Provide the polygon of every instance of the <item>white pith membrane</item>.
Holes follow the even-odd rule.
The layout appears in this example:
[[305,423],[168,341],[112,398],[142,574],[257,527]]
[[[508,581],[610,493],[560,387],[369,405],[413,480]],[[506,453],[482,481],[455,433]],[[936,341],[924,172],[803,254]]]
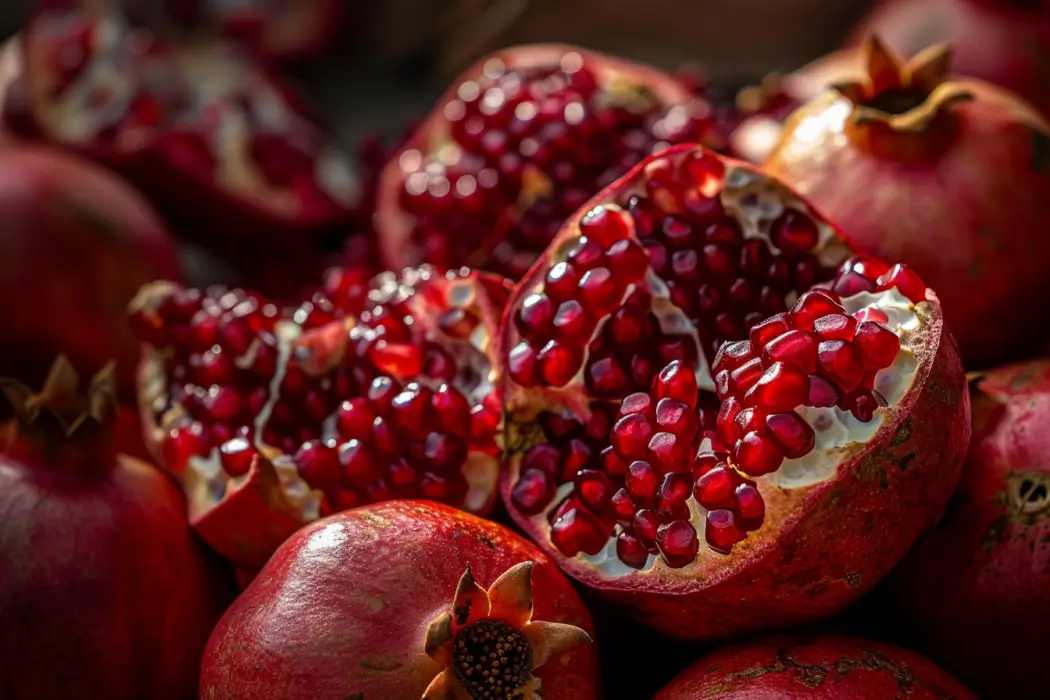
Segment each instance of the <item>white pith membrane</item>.
[[[374,337],[374,332],[348,317],[305,332],[293,319],[278,320],[274,332],[279,344],[276,371],[270,381],[267,401],[254,419],[251,443],[274,467],[286,507],[304,523],[320,518],[323,492],[310,486],[299,474],[292,456],[261,439],[274,407],[281,399],[280,386],[292,361],[316,369],[307,373],[322,377],[321,388],[331,388],[331,377],[325,374],[342,360],[346,341],[355,327],[365,328],[364,337]],[[427,301],[431,289],[424,286],[433,280],[441,283],[441,275],[428,268],[405,269],[400,276],[387,272],[375,277],[368,297],[377,303],[408,298],[415,325],[424,327],[428,339],[437,340],[457,361],[457,379],[452,383],[472,405],[497,390],[498,367],[488,361],[492,339],[484,323],[479,323],[468,337],[455,340],[437,329],[436,301]],[[171,429],[183,423],[188,415],[182,405],[169,402],[169,380],[165,371],[165,352],[145,345],[139,380],[143,420],[154,444],[158,446]],[[204,515],[253,477],[253,472],[233,477],[222,468],[219,446],[213,446],[208,455],[190,457],[182,474],[191,514]],[[468,485],[462,509],[481,512],[497,490],[500,464],[499,457],[470,448],[460,470]],[[443,303],[450,309],[478,309],[477,280],[455,278],[456,272],[447,273],[449,283],[432,287],[441,290]],[[132,306],[155,310],[174,287],[169,283],[158,283],[144,289]],[[319,425],[319,439],[331,447],[342,441],[336,432],[334,412]],[[257,338],[235,364],[242,369],[250,367],[259,345]],[[418,375],[399,377],[406,383],[413,381],[434,391],[442,382]],[[159,404],[170,406],[161,416],[155,416],[152,407]]]
[[[175,165],[184,173],[207,184],[213,184],[252,205],[292,219],[327,198],[324,209],[351,207],[360,199],[360,185],[346,157],[326,140],[321,132],[289,105],[281,90],[229,42],[189,37],[176,45],[129,24],[115,2],[98,1],[83,9],[44,12],[35,18],[27,37],[30,65],[25,74],[30,106],[49,135],[64,143],[90,147],[101,134],[116,128],[112,148],[119,153],[132,154],[157,147],[157,139],[171,131],[204,135],[215,165],[213,174],[203,174]],[[250,152],[250,138],[256,134],[279,138],[289,148],[313,161],[312,183],[318,192],[312,195],[270,182]],[[156,102],[160,121],[154,124],[130,124],[126,118],[139,96]],[[58,95],[53,56],[67,69],[86,60],[86,64]],[[67,39],[69,32],[88,26],[87,49]]]
[[[871,421],[865,422],[841,408],[799,407],[795,411],[815,430],[815,449],[801,458],[786,458],[774,473],[746,479],[755,483],[767,504],[769,494],[777,490],[805,489],[834,478],[840,464],[859,453],[878,431],[886,417],[909,392],[918,370],[915,352],[918,333],[930,316],[926,302],[917,307],[894,287],[883,292],[858,294],[839,299],[847,314],[854,315],[866,308],[877,308],[887,315],[886,327],[897,335],[902,346],[890,366],[876,372],[873,389],[885,399],[887,406],[878,408]],[[697,184],[702,192],[710,195],[721,185],[720,197],[726,213],[739,222],[744,238],[765,240],[771,252],[779,254],[770,234],[772,223],[789,208],[805,214],[818,226],[818,242],[811,252],[823,266],[836,267],[852,253],[829,225],[806,204],[777,181],[749,168],[729,164],[722,179]],[[640,570],[627,565],[618,558],[616,539],[624,528],[616,523],[604,549],[593,556],[581,551],[567,560],[576,560],[609,579],[663,571],[678,577],[694,575],[697,568],[724,567],[727,555],[710,548],[704,537],[707,512],[690,493],[686,503],[701,546],[695,560],[681,569],[668,566],[659,553],[651,553]],[[584,380],[587,357],[580,369],[566,386],[526,388],[516,384],[508,396],[508,425],[535,421],[541,412],[551,412],[583,422],[590,417],[589,398]],[[652,310],[663,332],[697,335],[691,320],[670,300],[667,285],[649,268],[644,280],[653,296]],[[534,515],[519,514],[530,521],[554,551],[549,516],[574,490],[574,482],[561,483],[547,506]],[[708,361],[700,350],[695,370],[700,391],[715,392]],[[569,237],[547,258],[550,267],[566,259],[578,237]],[[532,444],[518,445],[511,467],[514,482],[521,476],[521,457]],[[639,177],[634,186],[616,195],[625,203],[631,195],[644,193],[644,181]],[[587,343],[588,350],[612,316],[603,317]],[[538,275],[535,284],[517,296],[542,291],[544,278]],[[752,543],[761,526],[733,548],[734,553]],[[697,451],[711,450],[711,439],[703,438]],[[784,297],[788,310],[799,296],[795,292]],[[604,209],[619,210],[617,204],[602,203]],[[627,300],[635,286],[630,285],[623,298]],[[519,436],[510,435],[511,446]],[[633,230],[633,219],[626,218]]]

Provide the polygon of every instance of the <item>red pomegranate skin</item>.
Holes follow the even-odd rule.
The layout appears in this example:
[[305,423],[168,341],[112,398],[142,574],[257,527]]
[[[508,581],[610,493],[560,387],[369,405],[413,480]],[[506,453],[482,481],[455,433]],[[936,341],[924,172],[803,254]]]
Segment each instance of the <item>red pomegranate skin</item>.
[[189,529],[182,492],[160,469],[144,462],[80,444],[70,446],[52,445],[59,453],[51,464],[32,464],[0,455],[0,590],[0,697],[24,700],[46,700],[77,697],[98,700],[195,700],[198,669],[208,636],[235,592],[231,574]]
[[118,363],[121,395],[134,398],[134,375],[139,345],[126,320],[126,306],[144,283],[158,279],[181,280],[177,249],[162,220],[128,184],[91,164],[49,149],[21,147],[4,152],[0,160],[0,298],[4,298],[4,331],[0,349],[0,365],[33,385],[42,380],[57,352],[66,352],[79,371],[91,375],[113,359]]
[[[521,537],[499,525],[437,503],[418,501],[390,501],[336,514],[302,529],[282,546],[219,623],[211,637],[202,666],[200,697],[220,700],[354,698],[381,699],[419,698],[442,668],[422,651],[427,624],[448,610],[458,582],[468,564],[478,582],[485,587],[514,564],[533,560],[534,619],[573,624],[593,635],[593,621],[567,579],[545,555]],[[533,671],[542,680],[544,700],[585,700],[598,697],[596,644],[577,647]]]
[[700,700],[708,698],[723,700],[900,700],[976,700],[977,696],[930,661],[912,651],[874,641],[828,634],[796,634],[791,636],[772,636],[721,648],[703,657],[680,674],[655,696],[654,700]]
[[1050,200],[1050,127],[1022,101],[994,86],[974,80],[960,80],[954,83],[973,92],[974,99],[944,107],[953,119],[917,136],[886,134],[885,144],[856,142],[847,134],[851,101],[831,90],[797,110],[787,122],[781,140],[764,163],[764,169],[792,186],[841,227],[859,247],[887,260],[897,260],[912,266],[941,297],[947,324],[957,338],[968,369],[982,368],[1027,356],[1050,325],[1050,315],[1034,312],[1024,301],[1050,292],[1045,262],[1050,256],[1050,238],[1045,234],[1045,202]]
[[1050,383],[1050,360],[1040,360],[992,370],[980,378],[973,389],[974,431],[968,458],[948,517],[910,553],[891,582],[908,626],[917,636],[918,647],[989,698],[1046,698],[1047,686],[1042,668],[1046,652],[1046,630],[1050,624]]

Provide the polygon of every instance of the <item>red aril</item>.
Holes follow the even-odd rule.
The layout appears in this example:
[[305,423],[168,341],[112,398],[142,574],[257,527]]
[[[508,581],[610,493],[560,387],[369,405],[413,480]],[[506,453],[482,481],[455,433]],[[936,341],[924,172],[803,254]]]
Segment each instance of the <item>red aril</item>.
[[1050,255],[1050,239],[1041,234],[1045,215],[1042,204],[1050,195],[1050,127],[1019,98],[978,80],[948,77],[949,53],[945,47],[930,48],[904,64],[874,38],[865,47],[866,75],[858,82],[842,83],[794,113],[780,142],[763,167],[794,187],[853,237],[859,246],[888,261],[899,261],[913,267],[942,297],[948,325],[958,339],[967,366],[980,367],[1025,355],[1050,326],[1050,316],[1032,313],[1026,301],[1050,293],[1044,262]]
[[424,698],[431,700],[542,697],[546,700],[592,700],[598,696],[598,669],[591,617],[567,579],[543,553],[522,537],[498,525],[433,502],[394,501],[342,513],[305,527],[283,545],[223,618],[212,635],[202,667],[200,697],[235,697],[244,700],[312,700],[316,698]]
[[[570,220],[516,289],[505,314],[502,342],[508,466],[501,483],[504,500],[515,521],[581,582],[627,605],[641,620],[676,638],[716,638],[761,628],[801,623],[839,611],[876,584],[939,513],[955,483],[968,436],[968,402],[955,343],[943,329],[939,301],[908,268],[850,255],[850,246],[840,232],[785,186],[752,167],[694,146],[681,146],[652,157],[594,198]],[[577,303],[594,317],[584,333],[561,334],[551,318],[522,312],[540,305],[543,296],[560,310]],[[611,269],[620,286],[619,304],[584,307],[581,281],[595,269]],[[613,247],[637,250],[649,264],[626,271],[613,267]],[[875,554],[862,544],[875,521],[892,524]],[[548,371],[551,357],[558,358],[557,374]]]
[[870,640],[827,634],[796,634],[762,638],[719,648],[698,660],[677,676],[655,696],[654,700],[701,700],[714,697],[725,700],[892,700],[904,697],[914,700],[976,700],[976,696],[935,664],[916,653],[902,648]]
[[222,287],[199,290],[160,285],[143,289],[131,318],[145,344],[139,394],[149,441],[167,468],[182,479],[190,501],[191,523],[210,545],[243,568],[258,569],[281,542],[304,523],[336,511],[393,498],[429,498],[483,514],[494,504],[500,459],[496,440],[502,421],[493,333],[508,292],[501,279],[464,270],[444,273],[421,267],[398,276],[388,272],[363,285],[351,275],[334,270],[322,291],[297,306],[281,308],[257,294]]
[[43,381],[53,357],[66,348],[71,361],[80,372],[96,372],[113,359],[119,363],[119,386],[123,399],[134,398],[134,368],[139,351],[135,336],[127,326],[125,308],[142,284],[159,279],[182,280],[177,249],[163,221],[127,183],[91,164],[52,150],[7,144],[0,159],[0,298],[4,298],[4,331],[0,347],[0,365],[26,381]]
[[392,269],[426,262],[445,269],[467,263],[519,278],[554,237],[562,222],[597,190],[613,181],[649,154],[672,143],[713,142],[717,139],[712,108],[706,101],[691,95],[685,84],[655,69],[575,47],[551,44],[515,47],[492,54],[465,71],[442,98],[426,121],[386,168],[380,185],[377,219],[380,248],[385,264]]
[[1050,622],[1050,601],[1047,597],[1050,554],[1050,360],[1040,360],[992,370],[976,378],[972,390],[974,431],[963,475],[946,517],[907,557],[892,577],[895,617],[907,627],[919,648],[988,697],[1035,698],[1045,696],[1046,686],[1041,667],[1042,632]]
[[115,376],[111,365],[81,388],[74,368],[61,356],[56,362],[40,394],[11,379],[0,380],[0,392],[5,400],[4,440],[0,444],[0,585],[0,655],[4,659],[0,682],[0,696],[7,698],[96,698],[100,700],[191,700],[197,697],[196,679],[209,634],[234,594],[233,576],[200,542],[187,524],[185,499],[168,475],[151,465],[114,451],[127,446],[113,428],[117,413]]
[[290,88],[231,43],[208,37],[189,38],[132,25],[115,0],[83,5],[51,5],[36,12],[23,36],[26,69],[10,88],[4,111],[6,126],[23,138],[52,142],[119,171],[137,184],[158,207],[209,246],[229,252],[250,243],[254,248],[293,249],[327,230],[345,224],[358,197],[358,186],[346,158],[308,116]]

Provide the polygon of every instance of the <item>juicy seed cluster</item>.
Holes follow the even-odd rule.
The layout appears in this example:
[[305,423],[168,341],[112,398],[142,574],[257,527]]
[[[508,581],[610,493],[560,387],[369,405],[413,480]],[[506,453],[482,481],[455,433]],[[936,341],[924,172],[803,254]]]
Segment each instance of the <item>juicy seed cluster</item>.
[[[575,51],[550,64],[525,68],[509,67],[497,57],[486,62],[479,77],[459,83],[455,97],[442,107],[450,143],[426,156],[416,150],[407,150],[398,161],[405,177],[400,206],[415,218],[414,235],[426,261],[445,267],[456,265],[480,248],[496,229],[502,241],[487,266],[515,278],[521,275],[552,240],[565,219],[586,202],[591,195],[620,176],[647,155],[670,144],[709,140],[713,135],[713,112],[699,97],[686,104],[666,106],[640,87],[623,96],[604,89],[594,69]],[[536,192],[529,178],[550,183],[549,194]],[[527,204],[520,216],[512,212],[522,202]]]
[[[472,309],[450,306],[454,286],[471,283],[452,273],[442,276],[421,270],[418,287],[399,283],[391,274],[362,289],[351,283],[352,274],[329,274],[326,290],[299,306],[281,311],[246,292],[178,290],[164,298],[154,312],[138,311],[134,322],[147,342],[167,353],[169,393],[153,412],[171,430],[163,446],[168,467],[181,472],[190,458],[207,456],[217,447],[221,466],[231,478],[246,475],[261,441],[289,456],[305,483],[323,493],[322,514],[395,497],[431,499],[461,505],[469,488],[462,470],[471,450],[494,454],[501,413],[498,397],[474,395],[483,382],[484,357],[463,343],[481,322]],[[321,367],[311,367],[310,343],[333,333],[346,348]],[[277,336],[291,323],[304,332],[294,350],[282,357]],[[435,327],[426,329],[416,313],[437,316]],[[343,323],[330,324],[350,314],[357,319],[348,334]],[[413,305],[423,293],[433,297],[420,312]],[[275,396],[273,382],[280,378]]]
[[855,258],[845,262],[829,291],[813,290],[801,295],[790,311],[775,315],[750,329],[749,339],[722,345],[713,364],[717,392],[722,403],[717,422],[717,435],[723,444],[730,447],[734,465],[747,475],[758,476],[775,472],[786,458],[799,458],[813,450],[815,439],[813,428],[794,410],[803,406],[841,408],[862,421],[871,421],[877,409],[888,404],[874,387],[876,374],[892,364],[900,348],[900,338],[884,325],[889,319],[878,307],[868,307],[850,316],[839,299],[861,292],[880,292],[895,287],[915,302],[925,298],[925,287],[914,273],[900,264],[892,269],[871,258]]
[[470,697],[479,700],[512,700],[520,696],[517,692],[528,680],[531,674],[532,650],[525,635],[502,620],[485,619],[474,623],[457,633],[452,652],[452,667],[456,678]]

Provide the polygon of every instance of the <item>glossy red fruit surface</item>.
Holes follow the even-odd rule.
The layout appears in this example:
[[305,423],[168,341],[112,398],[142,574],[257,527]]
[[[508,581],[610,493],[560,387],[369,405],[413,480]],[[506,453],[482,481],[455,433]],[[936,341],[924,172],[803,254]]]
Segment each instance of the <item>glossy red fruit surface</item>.
[[120,391],[125,399],[134,397],[134,367],[138,354],[137,340],[126,322],[125,308],[142,284],[159,279],[182,280],[176,247],[163,221],[130,186],[106,171],[55,150],[7,145],[0,160],[0,295],[4,300],[4,330],[0,346],[0,364],[27,381],[42,381],[55,354],[68,348],[68,357],[81,372],[96,372],[113,359],[118,362]]
[[185,500],[170,478],[154,466],[113,451],[126,445],[113,432],[116,409],[116,382],[110,367],[80,389],[73,367],[61,357],[39,395],[10,380],[2,380],[3,395],[15,412],[5,425],[6,437],[0,452],[0,567],[5,572],[0,582],[0,652],[4,660],[0,680],[0,695],[6,698],[92,697],[101,700],[191,700],[197,697],[196,678],[208,636],[235,592],[232,576],[195,536],[187,523]]
[[[431,699],[538,697],[559,700],[588,700],[598,697],[598,669],[591,617],[566,578],[534,545],[501,526],[433,502],[393,501],[344,512],[305,527],[288,540],[224,617],[210,639],[201,674],[200,696],[294,700],[324,697],[426,698]],[[498,666],[491,666],[489,650],[499,652]]]
[[[508,466],[501,483],[504,501],[515,520],[573,576],[629,607],[641,620],[675,637],[714,638],[772,626],[796,624],[839,611],[880,579],[940,512],[956,480],[968,437],[968,401],[956,345],[944,330],[938,299],[909,268],[862,256],[849,257],[849,242],[801,198],[756,169],[697,147],[676,147],[649,159],[580,209],[517,288],[504,316],[502,347]],[[876,556],[861,544],[876,521],[895,524]]]
[[470,264],[519,278],[550,242],[564,220],[596,191],[612,182],[646,156],[670,144],[701,142],[719,146],[712,107],[677,79],[654,68],[567,45],[541,44],[505,49],[482,59],[459,77],[411,139],[387,166],[380,185],[377,219],[380,248],[385,264],[393,269],[425,262],[444,268]]
[[1033,314],[1025,300],[1044,296],[1050,289],[1043,262],[1050,256],[1050,239],[1040,234],[1045,215],[1043,206],[1050,192],[1050,128],[1026,103],[1009,93],[978,80],[949,77],[950,51],[942,46],[926,50],[905,63],[874,39],[865,46],[866,76],[816,98],[793,115],[779,143],[763,167],[792,186],[845,230],[861,247],[888,261],[900,261],[913,267],[942,298],[948,325],[957,337],[967,366],[977,368],[1025,356],[1050,325],[1047,314]]
[[654,700],[699,700],[712,697],[728,700],[893,700],[904,697],[920,700],[976,700],[976,696],[935,664],[916,653],[902,648],[869,640],[825,634],[796,634],[763,638],[718,649],[702,658],[680,674],[655,696]]
[[974,432],[962,479],[947,514],[935,530],[920,542],[895,573],[893,591],[905,625],[914,636],[918,647],[987,697],[1034,698],[1045,696],[1045,682],[1039,670],[1043,628],[1050,623],[1050,400],[1050,360],[1040,360],[992,370],[976,379],[973,389]]
[[132,322],[144,343],[139,389],[147,440],[167,468],[182,479],[190,501],[191,523],[210,545],[242,567],[257,570],[281,542],[303,524],[333,512],[393,498],[427,498],[484,514],[495,503],[500,454],[496,441],[502,422],[494,341],[495,325],[509,292],[501,279],[467,270],[445,273],[422,267],[364,281],[353,270],[333,269],[321,291],[297,305],[282,308],[256,293],[218,287],[201,290],[162,285],[145,288],[134,305]]

